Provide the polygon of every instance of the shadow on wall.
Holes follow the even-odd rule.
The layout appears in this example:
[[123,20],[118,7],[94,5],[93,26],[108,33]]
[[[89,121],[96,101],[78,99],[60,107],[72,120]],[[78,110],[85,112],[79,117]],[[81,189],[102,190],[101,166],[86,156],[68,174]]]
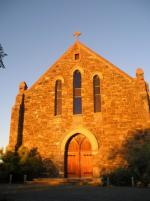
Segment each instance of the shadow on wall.
[[115,158],[119,156],[117,155],[122,155],[125,160],[125,161],[124,165],[121,165],[116,169],[108,173],[104,172],[102,177],[105,184],[109,177],[110,184],[115,185],[131,185],[131,182],[137,185],[139,184],[143,186],[146,186],[150,184],[150,128],[142,130],[143,129],[137,129],[136,131],[129,133],[129,137],[123,145],[121,149],[113,152],[110,157],[110,160],[115,160]]
[[15,150],[19,150],[18,149],[22,144],[23,131],[24,117],[24,93],[22,96],[22,100],[20,105],[19,114],[18,129],[17,142],[15,148]]
[[42,159],[37,149],[38,148],[32,148],[30,151],[28,148],[24,147],[21,147],[17,150],[19,151],[6,151],[8,152],[2,154],[2,163],[0,163],[0,182],[8,182],[10,177],[10,173],[12,176],[12,182],[22,182],[24,178],[24,175],[27,175],[27,180],[31,180],[35,178],[44,177],[42,176],[46,175],[46,177],[57,177],[58,175],[58,171],[56,167],[53,162],[49,159]]

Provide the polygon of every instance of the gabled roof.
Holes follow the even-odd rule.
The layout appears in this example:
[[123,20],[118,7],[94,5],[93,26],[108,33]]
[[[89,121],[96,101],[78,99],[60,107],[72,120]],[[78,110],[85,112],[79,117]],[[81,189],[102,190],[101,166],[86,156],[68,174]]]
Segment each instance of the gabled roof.
[[103,63],[107,65],[113,70],[117,73],[121,75],[127,79],[131,81],[134,79],[116,66],[98,54],[89,48],[78,40],[76,40],[74,44],[68,48],[68,49],[54,64],[48,68],[48,70],[33,84],[28,90],[32,89],[44,76],[46,76],[50,69],[51,69],[65,57],[68,53],[69,52],[73,50],[77,47],[78,49],[82,49],[88,53],[92,55],[96,58]]
[[123,76],[125,76],[127,78],[132,80],[133,78],[123,71],[113,64],[106,59],[101,56],[95,52],[85,45],[79,41],[77,40],[74,44],[74,45],[76,44],[80,47],[78,48],[82,48],[90,54],[91,54],[96,57],[96,58],[110,67],[114,69],[112,70],[116,70],[115,71]]

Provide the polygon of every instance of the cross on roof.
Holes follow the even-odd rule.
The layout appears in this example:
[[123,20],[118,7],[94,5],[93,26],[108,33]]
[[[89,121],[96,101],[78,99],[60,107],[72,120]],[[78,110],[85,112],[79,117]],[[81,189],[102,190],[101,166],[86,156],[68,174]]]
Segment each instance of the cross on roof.
[[74,32],[75,41],[76,40],[78,40],[78,38],[81,34],[81,32]]

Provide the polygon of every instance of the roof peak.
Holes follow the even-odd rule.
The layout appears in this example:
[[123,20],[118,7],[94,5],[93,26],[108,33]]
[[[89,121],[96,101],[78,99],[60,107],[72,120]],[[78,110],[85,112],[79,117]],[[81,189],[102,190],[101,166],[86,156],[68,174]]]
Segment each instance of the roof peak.
[[106,59],[91,49],[84,44],[78,40],[76,40],[73,46],[72,45],[72,49],[76,44],[79,48],[81,47],[88,52],[94,56],[102,62],[103,62],[110,66],[114,69],[121,74],[125,76],[129,79],[132,79],[132,77],[116,66]]

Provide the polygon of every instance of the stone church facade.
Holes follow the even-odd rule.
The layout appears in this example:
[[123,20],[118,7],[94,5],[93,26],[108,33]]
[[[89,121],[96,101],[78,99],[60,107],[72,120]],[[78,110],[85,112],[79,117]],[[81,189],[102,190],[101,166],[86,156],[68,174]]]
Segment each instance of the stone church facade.
[[[29,89],[24,81],[19,86],[19,91],[16,97],[15,103],[12,109],[9,145],[9,149],[18,149],[21,145],[30,149],[37,148],[43,158],[49,158],[57,169],[60,177],[98,177],[104,172],[108,172],[121,165],[125,164],[123,157],[119,151],[126,141],[131,138],[138,129],[143,130],[150,127],[149,91],[148,86],[144,79],[144,74],[142,69],[137,69],[135,78],[133,78],[77,40],[75,42]],[[117,153],[115,158],[110,157],[114,152]]]

